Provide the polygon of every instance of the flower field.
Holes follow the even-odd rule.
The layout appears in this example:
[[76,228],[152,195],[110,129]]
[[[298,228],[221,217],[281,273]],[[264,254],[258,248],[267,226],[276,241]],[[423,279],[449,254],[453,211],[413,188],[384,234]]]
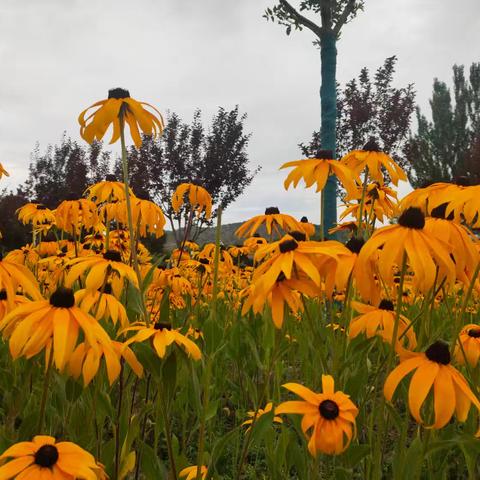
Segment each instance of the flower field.
[[480,430],[480,324],[477,311],[480,288],[480,244],[475,232],[480,228],[480,187],[461,177],[456,183],[434,183],[398,199],[396,190],[405,173],[387,154],[380,152],[374,139],[338,160],[326,149],[314,157],[285,163],[285,188],[305,186],[322,201],[328,178],[335,175],[342,188],[344,221],[325,233],[323,206],[320,210],[320,229],[305,218],[297,219],[270,205],[237,229],[238,245],[223,245],[221,237],[221,208],[216,213],[216,242],[200,246],[189,239],[189,228],[196,218],[212,217],[212,200],[205,186],[182,182],[170,201],[175,212],[182,212],[188,220],[180,246],[168,254],[153,254],[142,243],[147,236],[162,237],[166,221],[160,206],[135,195],[128,183],[127,142],[141,147],[143,136],[161,136],[164,126],[160,112],[118,88],[79,115],[80,134],[87,143],[103,139],[109,128],[122,150],[123,179],[110,177],[89,187],[82,198],[65,200],[53,211],[34,201],[17,210],[18,221],[31,227],[32,243],[5,253],[0,261],[0,416],[0,480],[149,479],[428,479],[479,478]]

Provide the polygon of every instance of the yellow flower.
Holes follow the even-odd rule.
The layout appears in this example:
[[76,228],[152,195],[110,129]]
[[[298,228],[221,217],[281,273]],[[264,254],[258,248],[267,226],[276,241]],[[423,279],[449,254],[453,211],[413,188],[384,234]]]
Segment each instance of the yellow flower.
[[358,175],[366,168],[368,168],[368,172],[371,177],[382,185],[384,184],[384,176],[382,170],[382,166],[386,169],[393,183],[397,186],[399,180],[407,181],[406,175],[402,168],[388,155],[380,151],[376,142],[373,138],[364,146],[363,150],[354,150],[343,157],[340,161],[351,169]]
[[74,443],[68,442],[57,442],[53,436],[36,435],[31,442],[20,442],[8,448],[0,457],[1,460],[11,459],[0,468],[0,479],[5,480],[13,479],[32,480],[72,480],[76,479],[97,480],[97,473],[103,469],[99,466],[92,455]]
[[265,210],[265,214],[255,216],[245,222],[236,230],[235,235],[239,237],[250,237],[254,235],[261,225],[265,224],[265,227],[267,234],[271,235],[272,229],[279,235],[283,234],[279,230],[280,227],[284,233],[292,231],[301,231],[302,228],[298,221],[292,216],[285,214],[281,214],[277,207],[269,207]]
[[476,324],[467,324],[461,331],[455,347],[454,355],[455,359],[459,364],[464,365],[466,359],[469,365],[473,368],[477,366],[480,356],[480,326]]
[[[113,175],[107,175],[105,180],[97,183],[87,188],[85,194],[89,200],[94,201],[97,205],[102,203],[120,201],[125,199],[125,183],[116,181],[116,177]],[[134,197],[133,192],[129,189],[131,197]]]
[[95,348],[84,342],[80,343],[72,354],[69,361],[68,366],[69,373],[77,380],[83,374],[84,385],[88,386],[91,381],[97,373],[100,366],[100,360],[103,355],[106,364],[107,374],[110,385],[117,379],[121,371],[120,362],[122,356],[139,378],[143,376],[143,368],[130,348],[126,345],[120,342],[112,341],[112,349],[106,349],[100,344],[95,345]]
[[171,325],[159,322],[149,326],[139,322],[123,330],[122,334],[131,331],[138,331],[135,335],[125,342],[127,346],[135,342],[142,342],[152,337],[153,337],[153,346],[159,357],[162,358],[166,355],[166,348],[173,343],[175,343],[179,346],[183,347],[187,354],[195,360],[199,360],[202,355],[200,350],[196,344],[186,336],[181,334],[179,329],[173,329]]
[[[254,420],[256,421],[263,415],[272,411],[273,404],[274,403],[271,402],[267,403],[264,409],[259,408],[257,412],[253,411],[248,411],[247,413],[248,419],[242,423],[242,426],[249,425],[249,426],[246,431],[247,432],[249,431]],[[278,423],[283,423],[283,420],[278,416],[274,416],[273,418],[273,422]]]
[[81,257],[73,259],[68,262],[70,269],[66,277],[65,282],[66,286],[70,287],[85,271],[89,270],[86,279],[85,285],[88,290],[97,290],[101,288],[104,283],[111,275],[130,280],[128,281],[138,288],[138,279],[133,269],[129,266],[122,263],[119,251],[108,250],[101,256],[94,255],[85,257]]
[[329,375],[322,375],[322,393],[316,393],[298,383],[288,383],[282,386],[300,396],[304,401],[288,401],[281,404],[275,409],[275,414],[303,414],[301,425],[302,430],[308,438],[307,431],[313,428],[308,444],[308,449],[312,456],[316,456],[319,451],[327,454],[334,455],[342,453],[349,445],[355,432],[355,419],[358,414],[358,409],[344,392],[334,390],[334,378]]
[[196,215],[199,216],[204,212],[207,219],[211,217],[212,205],[212,200],[210,194],[203,187],[189,183],[181,183],[176,189],[171,199],[172,207],[177,214],[184,203],[184,197],[188,192],[188,197],[191,208],[195,210]]
[[109,318],[115,326],[118,320],[122,327],[126,327],[129,323],[125,307],[123,305],[112,293],[112,285],[108,282],[101,290],[91,290],[83,289],[75,292],[75,300],[79,307],[86,312],[92,312],[97,320],[105,318]]
[[85,199],[81,199],[77,200],[66,200],[60,203],[60,204],[55,211],[56,225],[65,232],[78,234],[82,228],[89,229],[93,227],[98,221],[98,217],[96,205],[92,201]]
[[[133,224],[137,226],[140,236],[145,237],[149,234],[153,234],[157,238],[161,237],[164,233],[164,228],[166,221],[161,208],[151,201],[134,197],[131,200],[132,218]],[[124,225],[128,225],[126,201],[119,201],[110,205],[108,216],[109,220],[117,220]]]
[[[157,136],[162,134],[164,127],[163,119],[159,111],[148,103],[138,101],[132,98],[127,90],[120,88],[110,89],[108,95],[108,99],[102,100],[93,104],[82,112],[79,116],[78,120],[80,125],[80,134],[90,145],[94,140],[101,141],[110,125],[113,125],[113,133],[110,143],[116,142],[120,137],[120,132],[126,122],[130,129],[131,136],[137,148],[140,148],[142,142],[140,134],[140,130],[147,135]],[[99,108],[85,118],[87,111],[95,107]],[[144,105],[153,109],[156,115],[145,109]]]
[[[196,479],[198,475],[198,467],[196,466],[191,466],[185,468],[180,471],[179,476],[180,477],[185,477],[185,480],[196,480]],[[206,466],[201,466],[200,469],[200,479],[205,480],[208,472],[208,470]]]
[[[377,267],[380,275],[387,285],[394,286],[394,265],[401,266],[404,254],[406,254],[409,265],[414,274],[413,280],[414,286],[422,292],[427,292],[433,285],[436,279],[441,283],[445,278],[448,284],[453,284],[455,279],[455,266],[450,256],[449,246],[425,231],[425,218],[420,209],[415,207],[410,207],[401,214],[397,225],[390,225],[377,230],[362,248],[358,256],[356,274],[358,288],[362,296],[374,303],[378,303],[379,287],[374,281],[375,271]],[[439,269],[437,276],[437,265]]]
[[303,179],[307,189],[314,184],[317,186],[316,193],[324,189],[330,174],[336,175],[345,189],[348,197],[355,194],[356,190],[355,180],[359,176],[347,166],[339,161],[331,158],[331,151],[321,151],[317,154],[317,158],[299,160],[288,162],[282,165],[280,169],[291,167],[295,167],[289,174],[284,182],[284,186],[287,191],[292,182],[295,188],[301,179]]
[[[469,387],[463,375],[449,363],[451,359],[448,345],[441,341],[437,341],[429,346],[425,352],[411,352],[404,350],[402,355],[403,359],[400,364],[387,377],[384,387],[384,394],[387,400],[391,401],[393,395],[401,380],[412,371],[416,370],[411,379],[408,394],[408,401],[411,414],[419,424],[424,424],[420,410],[433,386],[433,403],[435,416],[434,423],[427,428],[439,429],[446,425],[450,420],[454,413],[460,422],[464,422],[467,418],[472,402],[480,412],[480,403]],[[476,435],[480,437],[480,428]]]
[[52,224],[55,222],[55,218],[54,211],[50,210],[43,205],[39,203],[27,203],[16,211],[19,221],[26,225],[26,224],[31,223],[34,225],[47,224]]
[[[112,350],[111,339],[96,320],[75,306],[74,294],[72,290],[60,287],[51,296],[49,300],[29,302],[19,306],[8,314],[0,323],[0,330],[11,332],[9,341],[10,353],[14,359],[24,356],[29,359],[47,348],[47,357],[53,347],[53,357],[58,370],[62,371],[72,355],[81,331],[91,347],[100,344],[104,349]],[[10,328],[13,322],[14,327]]]
[[[352,308],[362,314],[352,319],[350,324],[349,333],[350,338],[354,338],[364,331],[368,339],[378,334],[386,342],[391,344],[392,340],[396,316],[393,303],[389,300],[383,299],[377,307],[352,301]],[[397,337],[397,342],[401,338],[405,337],[408,341],[408,348],[412,349],[416,347],[416,340],[415,333],[410,325],[410,321],[402,315],[400,315]]]

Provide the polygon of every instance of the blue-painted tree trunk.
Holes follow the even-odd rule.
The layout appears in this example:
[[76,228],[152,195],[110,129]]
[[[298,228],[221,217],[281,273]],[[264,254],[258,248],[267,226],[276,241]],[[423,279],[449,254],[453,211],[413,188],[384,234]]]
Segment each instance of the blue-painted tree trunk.
[[[324,150],[331,150],[335,159],[336,152],[336,118],[337,114],[336,101],[336,61],[337,57],[336,40],[336,35],[332,32],[327,32],[322,34],[320,41],[321,69],[321,86],[320,91],[321,113],[321,148]],[[322,206],[324,218],[324,235],[326,239],[330,228],[337,223],[337,201],[336,197],[337,183],[335,176],[330,176],[326,185],[324,193],[325,205]]]

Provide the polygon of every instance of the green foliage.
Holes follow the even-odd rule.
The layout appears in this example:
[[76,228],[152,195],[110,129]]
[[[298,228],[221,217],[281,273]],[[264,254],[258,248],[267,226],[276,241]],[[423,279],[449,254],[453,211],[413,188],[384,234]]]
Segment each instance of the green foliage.
[[418,125],[416,133],[412,135],[404,148],[404,155],[407,161],[409,180],[414,187],[418,187],[435,182],[456,180],[461,177],[467,177],[474,181],[480,181],[480,63],[473,63],[470,67],[468,78],[465,74],[464,66],[453,65],[453,92],[445,82],[434,79],[432,97],[430,101],[431,115],[431,121],[424,115],[418,106],[416,112]]

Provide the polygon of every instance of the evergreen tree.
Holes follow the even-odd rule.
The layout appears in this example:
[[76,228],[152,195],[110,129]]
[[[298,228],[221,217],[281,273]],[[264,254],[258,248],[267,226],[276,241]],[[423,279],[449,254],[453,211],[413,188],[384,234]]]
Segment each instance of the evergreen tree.
[[473,63],[470,68],[468,80],[465,75],[464,66],[453,65],[453,99],[451,89],[443,82],[434,78],[432,97],[430,101],[432,120],[428,120],[418,106],[416,110],[418,128],[416,133],[410,137],[404,149],[404,155],[407,162],[409,179],[414,188],[435,182],[444,181],[450,181],[460,177],[467,177],[476,182],[480,181],[479,173],[480,167],[480,63]]

